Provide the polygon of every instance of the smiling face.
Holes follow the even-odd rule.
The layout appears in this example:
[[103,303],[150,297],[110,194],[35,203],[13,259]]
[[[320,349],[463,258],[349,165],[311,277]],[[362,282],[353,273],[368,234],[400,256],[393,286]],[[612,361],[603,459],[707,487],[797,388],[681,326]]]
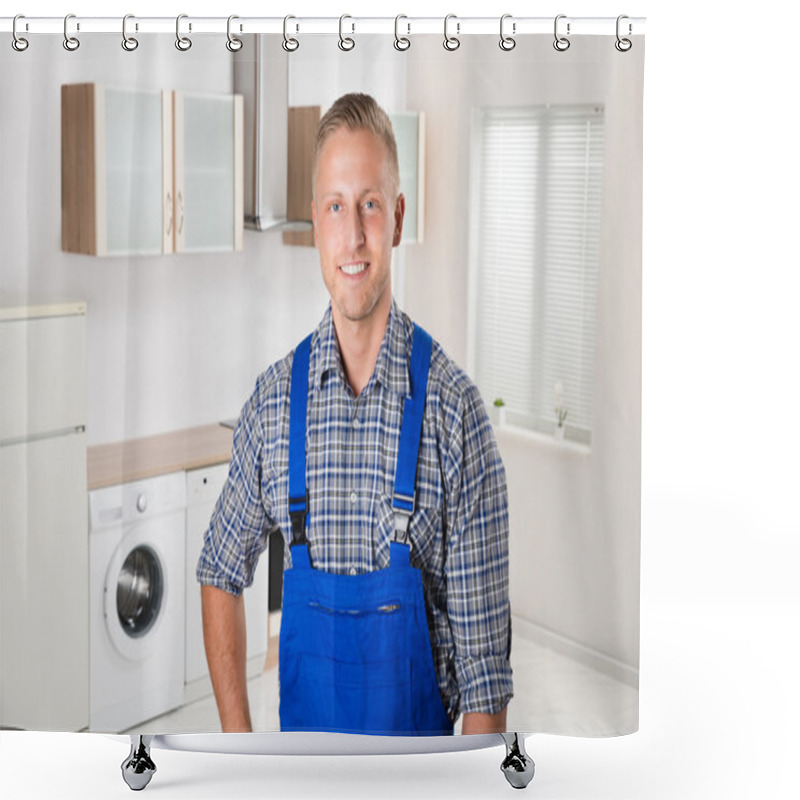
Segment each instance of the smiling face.
[[391,301],[391,249],[400,243],[405,204],[392,172],[386,146],[379,136],[366,129],[354,130],[342,126],[328,137],[317,159],[312,210],[316,244],[319,251],[323,278],[331,297],[334,323],[339,330],[345,320],[355,324],[387,320]]

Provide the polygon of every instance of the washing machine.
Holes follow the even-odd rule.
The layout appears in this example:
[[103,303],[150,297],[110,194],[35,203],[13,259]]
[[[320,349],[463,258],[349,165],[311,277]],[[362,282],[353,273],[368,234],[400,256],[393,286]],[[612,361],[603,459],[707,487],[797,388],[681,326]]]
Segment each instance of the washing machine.
[[186,473],[180,472],[92,491],[89,495],[90,657],[89,730],[120,733],[177,707],[183,703],[185,600],[185,531]]

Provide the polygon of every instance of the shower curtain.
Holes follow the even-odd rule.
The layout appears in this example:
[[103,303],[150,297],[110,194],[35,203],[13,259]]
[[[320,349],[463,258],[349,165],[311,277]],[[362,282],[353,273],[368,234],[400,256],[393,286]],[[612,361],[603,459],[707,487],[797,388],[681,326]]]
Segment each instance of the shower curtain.
[[[353,31],[345,19],[339,34],[254,34],[193,35],[179,48],[174,34],[137,32],[84,34],[71,50],[60,34],[28,34],[29,46],[19,50],[3,35],[0,282],[3,419],[20,419],[20,429],[2,429],[2,726],[19,729],[181,733],[221,730],[203,650],[199,586],[194,577],[202,539],[227,473],[232,434],[219,423],[238,419],[258,377],[318,326],[329,303],[311,223],[310,150],[315,122],[348,91],[370,94],[394,124],[405,209],[402,242],[393,250],[392,291],[396,306],[426,330],[477,387],[505,473],[507,528],[498,562],[501,604],[507,602],[513,695],[507,705],[506,730],[615,737],[638,729],[641,370],[641,196],[643,36],[628,49],[613,35],[516,35],[460,35],[454,19],[444,34],[367,34]],[[252,648],[246,653],[254,730],[279,731],[277,646],[280,634],[283,543],[271,538],[251,545],[262,552],[245,600]],[[44,402],[58,410],[82,395],[80,454],[60,470],[34,452],[42,437],[27,427]],[[158,498],[164,476],[177,476],[175,554],[153,533],[118,552],[142,520],[125,516],[148,491]],[[68,347],[56,328],[38,346],[38,329],[68,317],[83,329]],[[64,475],[88,475],[69,490],[70,517],[61,514]],[[78,386],[49,367],[67,357],[77,366]],[[112,491],[111,524],[94,517],[103,490]],[[115,710],[107,695],[131,692],[130,701]],[[66,646],[76,653],[75,667],[62,663]],[[455,700],[455,732],[463,724]],[[171,675],[169,688],[153,675]]]

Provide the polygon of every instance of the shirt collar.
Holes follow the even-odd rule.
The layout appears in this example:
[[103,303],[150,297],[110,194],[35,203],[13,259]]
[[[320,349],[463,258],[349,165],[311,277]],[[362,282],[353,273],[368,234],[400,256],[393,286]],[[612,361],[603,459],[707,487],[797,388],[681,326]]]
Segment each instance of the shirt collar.
[[318,389],[321,384],[323,378],[330,370],[339,373],[343,382],[344,376],[333,322],[330,302],[323,317],[317,328],[312,346],[313,351],[316,355],[315,365],[313,374],[314,384]]
[[[408,319],[397,307],[393,298],[386,330],[379,352],[374,370],[365,390],[366,392],[374,384],[380,384],[403,398],[410,393],[409,360],[410,339]],[[343,385],[346,381],[334,327],[330,303],[316,331],[314,346],[316,357],[313,373],[314,385],[319,388],[325,375],[332,370],[338,373]]]

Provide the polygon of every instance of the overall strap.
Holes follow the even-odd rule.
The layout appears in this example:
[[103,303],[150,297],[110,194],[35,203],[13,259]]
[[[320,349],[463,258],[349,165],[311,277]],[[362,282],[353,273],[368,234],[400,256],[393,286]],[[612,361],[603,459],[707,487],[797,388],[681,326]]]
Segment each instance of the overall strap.
[[307,409],[309,365],[311,339],[313,334],[309,334],[298,346],[295,350],[292,367],[290,390],[289,461],[289,511],[292,528],[293,544],[307,544],[307,539],[305,534],[307,507],[306,472],[306,455],[305,440]]
[[407,541],[409,520],[415,508],[415,484],[417,464],[432,348],[432,337],[415,323],[414,328],[410,366],[410,393],[404,400],[392,505],[395,519],[395,540],[403,543]]

